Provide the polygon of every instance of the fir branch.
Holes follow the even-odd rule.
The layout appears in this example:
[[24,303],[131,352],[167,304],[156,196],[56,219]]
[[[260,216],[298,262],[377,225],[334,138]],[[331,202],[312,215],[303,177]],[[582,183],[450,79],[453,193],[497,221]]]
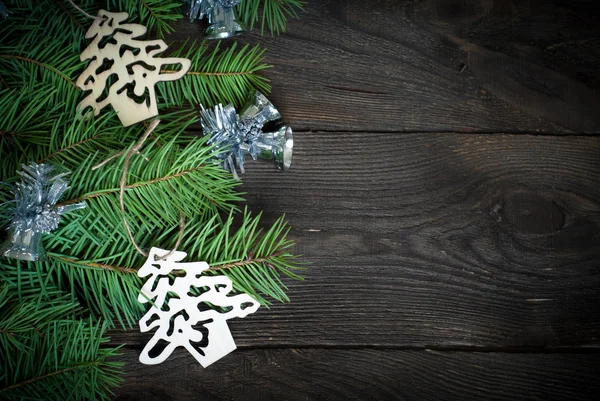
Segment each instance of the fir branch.
[[[143,150],[145,154],[133,162],[129,171],[130,182],[126,187],[128,205],[146,215],[153,205],[159,203],[154,212],[155,220],[163,222],[179,222],[179,209],[187,210],[186,217],[196,214],[196,208],[204,206],[209,210],[228,209],[230,204],[242,200],[233,190],[239,183],[213,162],[213,150],[205,145],[205,140],[181,135],[182,130],[196,119],[194,114],[184,111],[165,114],[163,122],[157,130],[154,144],[149,142]],[[123,158],[112,161],[109,165],[94,172],[91,167],[107,157],[106,152],[122,152],[123,141],[135,141],[139,131],[138,127],[123,128],[111,113],[89,121],[81,120],[65,127],[63,118],[55,121],[50,133],[43,132],[44,142],[32,147],[34,151],[25,151],[26,145],[20,146],[17,159],[12,161],[14,145],[7,147],[5,152],[7,167],[4,171],[4,181],[14,182],[15,169],[28,160],[43,160],[73,172],[70,177],[72,187],[78,190],[69,192],[62,205],[103,197],[114,197],[118,192]],[[0,193],[6,199],[10,198],[9,187],[1,186]],[[16,112],[18,108],[17,101],[12,101]],[[173,197],[173,192],[181,192]],[[188,143],[186,147],[179,146]],[[2,125],[0,117],[0,130]]]
[[[206,138],[195,138],[185,147],[179,147],[175,138],[159,147],[151,143],[144,147],[143,156],[132,159],[128,170],[129,182],[126,186],[126,204],[128,210],[141,210],[135,219],[144,220],[143,215],[147,217],[150,210],[154,210],[152,216],[155,220],[177,225],[180,219],[179,211],[183,211],[187,219],[194,216],[198,207],[206,208],[215,212],[220,209],[228,210],[231,205],[241,199],[233,190],[240,184],[213,162],[213,149],[206,145]],[[77,196],[63,202],[62,205],[88,200],[97,200],[101,198],[113,200],[120,190],[119,184],[124,162],[123,156],[111,162],[109,165],[92,172],[91,166],[98,164],[105,156],[90,155],[77,166],[73,166],[72,187],[78,189]]]
[[116,355],[116,349],[99,348],[106,340],[104,336],[107,326],[81,317],[83,310],[71,297],[49,284],[42,288],[38,287],[31,271],[7,269],[1,268],[0,275],[0,353],[4,357],[0,359],[0,398],[4,400],[41,399],[63,400],[68,399],[106,399],[110,392],[121,380],[118,376],[118,368],[123,364],[106,361]]
[[[38,160],[66,166],[79,165],[84,162],[90,154],[117,151],[121,151],[124,145],[136,141],[140,131],[140,126],[123,127],[113,111],[109,111],[97,117],[90,116],[89,120],[81,119],[69,125],[66,129],[62,126],[59,132],[52,131],[49,136],[50,144],[44,156]],[[161,124],[153,138],[158,142],[158,135],[164,140],[169,140],[178,145],[184,145],[190,140],[182,138],[181,132],[193,122],[196,117],[195,111],[181,110],[161,115]]]
[[149,31],[156,31],[158,38],[163,38],[169,33],[173,32],[173,28],[170,24],[184,18],[180,11],[181,1],[167,0],[109,0],[107,8],[119,11],[127,11],[131,19],[135,20],[139,18],[139,22],[147,27]]
[[0,108],[6,111],[0,117],[0,140],[0,171],[4,182],[14,182],[16,171],[23,164],[35,159],[39,162],[49,162],[69,169],[72,164],[78,165],[92,153],[110,151],[122,146],[122,140],[134,140],[137,133],[134,129],[125,129],[116,119],[114,113],[107,113],[102,116],[88,120],[78,119],[67,125],[68,118],[61,112],[62,104],[52,106],[50,99],[56,89],[41,85],[29,91],[18,92],[9,90],[0,92]]
[[3,73],[3,78],[9,88],[17,88],[21,89],[32,88],[43,84],[54,89],[52,95],[47,97],[46,101],[53,105],[62,105],[63,111],[75,115],[77,102],[82,93],[76,86],[72,78],[76,75],[83,65],[79,60],[79,56],[70,49],[62,46],[51,38],[47,37],[37,38],[37,43],[31,46],[24,44],[14,47],[3,46],[0,51],[0,69]]
[[[179,249],[188,252],[187,260],[204,260],[211,266],[209,274],[224,274],[232,279],[236,291],[248,293],[265,305],[270,304],[266,296],[282,302],[289,301],[285,293],[286,287],[279,276],[284,275],[294,279],[302,279],[294,272],[302,267],[289,251],[293,243],[285,238],[288,229],[282,217],[265,233],[258,228],[260,217],[253,217],[246,212],[239,228],[233,231],[235,221],[233,213],[223,222],[217,214],[211,217],[199,216],[187,222],[183,241]],[[101,259],[79,259],[51,251],[48,256],[53,263],[34,264],[36,271],[44,277],[54,277],[50,282],[71,293],[85,305],[109,320],[116,319],[124,327],[134,324],[140,316],[142,306],[135,301],[140,283],[136,269],[143,264],[143,259],[133,250],[125,234],[120,233],[115,237],[107,237],[101,246],[85,245],[93,250],[90,255],[107,255]],[[174,227],[158,232],[155,226],[156,237],[149,238],[142,233],[136,233],[136,241],[148,249],[151,245],[172,250],[179,227]],[[70,241],[71,247],[64,249],[72,254],[80,246]],[[54,238],[47,246],[52,247],[58,238]],[[80,226],[85,227],[91,225],[80,221]],[[119,253],[110,255],[109,248]],[[91,290],[81,292],[78,288]]]
[[[264,34],[266,28],[270,31],[271,35],[279,34],[286,30],[288,18],[298,18],[298,13],[303,10],[305,1],[299,0],[245,0],[239,4],[236,8],[237,13],[240,19],[251,29],[260,21],[261,29],[261,34]],[[262,8],[262,14],[260,11]]]
[[[24,288],[35,288],[38,293],[47,294],[53,294],[58,290],[67,295],[70,302],[77,302],[83,306],[97,318],[100,317],[107,322],[108,327],[113,327],[117,323],[124,328],[133,326],[139,318],[143,308],[137,301],[141,281],[135,274],[119,272],[71,262],[70,257],[51,253],[50,257],[44,262],[32,263],[0,258],[0,280],[11,287],[17,289],[20,295]],[[65,318],[74,315],[62,313]],[[48,322],[52,324],[57,319],[49,319]],[[73,313],[81,309],[72,309]]]
[[56,150],[52,153],[48,155],[43,157],[36,162],[40,163],[44,163],[51,159],[56,157],[61,154],[67,152],[76,148],[97,140],[100,136],[100,134],[96,134],[89,138],[83,139],[77,142]]
[[[59,7],[66,13],[69,18],[78,28],[80,31],[84,32],[87,30],[79,20],[77,19],[75,14],[70,10],[67,7],[61,0],[53,0],[53,3],[57,5]],[[67,3],[72,7],[70,8],[74,8],[74,6],[68,2]],[[78,13],[78,10],[74,11]]]
[[[28,161],[32,159],[34,154],[39,153],[39,149],[49,145],[48,131],[52,130],[61,117],[60,109],[61,105],[50,105],[49,98],[55,95],[56,89],[42,84],[33,87],[25,91],[7,89],[0,91],[0,133],[0,173],[5,180],[15,174],[15,167],[20,165],[23,160]],[[44,119],[37,117],[43,115]]]
[[[188,46],[187,42],[173,53],[173,57],[183,57],[191,60],[191,70],[179,81],[158,83],[157,90],[161,102],[168,106],[173,105],[182,106],[184,100],[195,106],[201,104],[208,108],[222,102],[224,104],[232,103],[238,106],[242,105],[251,89],[257,89],[267,94],[271,89],[266,78],[257,74],[261,71],[271,67],[264,63],[264,50],[257,46],[253,47],[247,45],[238,50],[236,42],[227,50],[221,50],[220,43],[210,52],[205,42],[199,45],[195,42]],[[171,73],[178,70],[174,69],[164,69],[164,73]]]
[[[67,316],[74,316],[81,313],[81,309],[77,303],[75,303],[65,294],[53,287],[48,287],[44,293],[22,291],[19,293],[15,292],[16,286],[5,283],[2,283],[4,287],[0,287],[0,332],[16,337],[20,334],[32,331],[37,331],[46,327],[52,320],[58,320]],[[11,341],[11,346],[16,346],[22,348],[19,344]],[[2,342],[2,337],[0,337],[0,345],[7,345]]]
[[116,349],[99,348],[101,344],[107,340],[103,337],[107,326],[84,320],[65,320],[49,325],[43,336],[33,335],[28,339],[29,351],[18,354],[12,353],[18,360],[14,367],[6,371],[0,390],[0,398],[7,400],[40,399],[57,400],[73,399],[77,400],[96,399],[108,399],[112,389],[122,381],[118,376],[121,363],[107,361],[107,359],[116,355]]
[[[73,7],[65,0],[37,0],[33,2],[29,1],[18,2],[12,1],[11,9],[13,13],[10,19],[3,21],[2,27],[13,34],[12,38],[5,36],[0,31],[0,41],[1,45],[14,44],[30,47],[38,44],[41,38],[52,37],[54,42],[61,47],[78,48],[79,44],[83,38],[85,30],[81,28],[88,25],[90,20],[85,17],[78,12],[69,12],[68,9]],[[84,8],[90,0],[77,0]]]
[[248,293],[264,305],[271,303],[265,297],[269,297],[281,302],[290,301],[285,293],[286,287],[279,276],[283,275],[298,280],[303,278],[294,272],[303,267],[289,251],[294,243],[286,239],[288,228],[283,217],[279,219],[265,232],[259,229],[260,216],[254,217],[246,211],[238,229],[233,231],[235,220],[232,213],[225,222],[215,220],[193,230],[188,231],[182,244],[182,249],[189,250],[188,260],[206,260],[211,267],[208,273],[215,273],[224,274],[232,280],[237,291]]
[[[138,182],[131,184],[125,186],[125,190],[128,190],[143,187],[171,180],[187,175],[202,169],[205,166],[199,166],[193,169],[181,171],[170,175],[157,178],[142,182]],[[112,188],[98,192],[88,193],[76,198],[59,203],[57,206],[63,206],[87,201],[98,197],[105,196],[119,192],[120,188]],[[211,200],[212,204],[216,204],[217,203]]]
[[60,77],[68,83],[74,87],[76,87],[75,83],[71,80],[64,74],[55,68],[48,64],[31,58],[16,55],[12,55],[0,54],[0,58],[7,59],[13,59],[23,61],[29,63],[35,64],[39,66],[52,72]]
[[[270,304],[266,296],[282,302],[289,300],[285,293],[286,287],[279,276],[284,275],[294,279],[302,279],[294,271],[302,267],[288,250],[294,244],[285,238],[288,229],[282,217],[265,234],[258,229],[260,217],[253,217],[246,212],[239,228],[232,232],[234,221],[233,214],[224,222],[215,214],[210,219],[206,216],[200,216],[187,222],[184,239],[179,249],[189,252],[187,260],[205,260],[211,266],[209,273],[224,274],[232,279],[236,291],[248,293],[265,305]],[[30,281],[43,290],[56,286],[69,293],[87,307],[110,322],[115,320],[123,327],[129,327],[137,322],[143,311],[142,306],[136,301],[141,281],[137,276],[137,268],[143,264],[143,259],[132,249],[125,234],[115,233],[103,239],[98,237],[99,244],[95,245],[84,239],[83,244],[92,250],[90,259],[78,259],[72,256],[49,251],[47,262],[6,264],[2,266],[5,271],[12,271],[15,278],[17,273],[28,275]],[[153,232],[158,236],[150,238],[138,232],[135,239],[143,246],[156,246],[172,250],[178,226],[159,232],[160,225],[156,225]],[[56,248],[53,244],[65,241],[64,235],[60,231],[46,244],[50,248]],[[80,245],[73,243],[78,237],[64,243],[72,245],[64,249],[71,254],[78,252]],[[95,225],[78,220],[78,227],[87,227],[86,235],[93,235],[88,228]],[[72,223],[67,222],[67,231],[73,231]],[[17,279],[12,278],[13,285],[17,285]],[[84,237],[84,230],[77,236]],[[118,214],[113,218],[120,219]]]
[[89,268],[94,268],[107,270],[115,272],[128,273],[133,274],[137,274],[137,269],[117,266],[111,266],[113,265],[78,260],[50,253],[48,257],[55,259],[59,261],[69,263],[67,264],[72,264]]
[[63,374],[78,369],[86,368],[100,364],[100,361],[90,362],[77,364],[69,367],[48,373],[14,384],[4,388],[0,389],[0,394],[8,392],[19,388],[25,386],[30,385],[36,382],[50,378],[54,376]]
[[208,270],[216,272],[222,271],[234,268],[249,266],[255,263],[264,264],[272,268],[274,267],[268,263],[273,258],[281,256],[284,252],[276,252],[263,258],[253,258],[253,255],[251,255],[246,259],[236,262],[211,265]]

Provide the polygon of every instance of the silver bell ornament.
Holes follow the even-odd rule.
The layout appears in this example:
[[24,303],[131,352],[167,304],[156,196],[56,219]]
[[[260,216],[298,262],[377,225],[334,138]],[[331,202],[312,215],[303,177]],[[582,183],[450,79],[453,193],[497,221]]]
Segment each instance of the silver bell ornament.
[[216,0],[214,5],[209,15],[209,21],[210,25],[205,32],[205,37],[208,39],[224,39],[240,35],[246,31],[243,25],[235,19],[235,14],[233,8],[235,5],[239,4],[240,0]]
[[65,179],[66,173],[58,174],[53,173],[54,169],[51,165],[45,164],[30,163],[22,166],[23,170],[18,172],[21,178],[20,182],[15,185],[15,198],[13,210],[13,218],[8,229],[8,239],[2,248],[1,255],[10,258],[31,261],[38,261],[43,259],[45,253],[42,243],[42,234],[49,233],[57,228],[62,215],[71,211],[85,207],[84,203],[59,206],[55,205],[69,188]]
[[238,115],[232,105],[223,106],[218,104],[214,109],[202,110],[201,118],[204,134],[210,136],[208,144],[217,144],[221,147],[217,157],[221,160],[225,169],[230,171],[237,177],[237,167],[243,174],[246,154],[255,160],[259,158],[273,161],[276,167],[284,171],[291,169],[293,146],[293,133],[291,127],[285,125],[279,126],[274,132],[263,132],[263,126],[268,123],[274,123],[281,119],[280,113],[262,93],[256,91],[249,102]]
[[[264,133],[254,142],[255,148],[259,150],[256,157],[257,158],[268,160],[272,160],[279,169],[286,171],[291,168],[293,145],[293,135],[291,127],[283,125],[277,131]],[[245,150],[245,143],[241,146]],[[251,154],[249,149],[246,152]]]
[[255,91],[246,104],[240,113],[240,119],[245,120],[251,120],[257,124],[264,124],[268,122],[280,120],[282,115],[278,111],[264,95],[258,91]]
[[203,19],[206,15],[206,17],[210,16],[211,11],[214,6],[215,0],[185,0],[190,3],[188,13],[188,17],[189,15],[191,21],[198,19]]
[[188,14],[191,20],[200,19],[207,17],[210,25],[205,32],[206,39],[224,39],[239,35],[245,32],[245,28],[240,22],[236,20],[233,8],[241,2],[241,0],[187,0],[190,4]]

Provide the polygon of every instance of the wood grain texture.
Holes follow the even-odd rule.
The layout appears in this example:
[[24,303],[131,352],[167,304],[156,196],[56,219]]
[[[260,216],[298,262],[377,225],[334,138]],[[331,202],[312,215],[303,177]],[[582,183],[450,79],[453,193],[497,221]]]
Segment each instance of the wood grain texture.
[[[293,228],[291,235],[297,242],[296,252],[313,262],[306,272],[306,282],[289,282],[291,303],[261,310],[248,318],[229,322],[238,345],[248,347],[330,345],[418,347],[531,347],[600,346],[600,138],[517,135],[324,133],[297,133],[294,166],[289,174],[280,173],[267,164],[249,163],[243,190],[247,191],[251,210],[264,210],[267,224],[285,212]],[[113,341],[138,344],[147,340],[147,335],[114,333]]]
[[591,400],[598,387],[598,369],[600,365],[600,355],[552,354],[509,354],[417,351],[333,350],[240,350],[205,370],[191,362],[189,355],[179,353],[163,365],[147,367],[136,362],[137,354],[128,350],[124,358],[127,362],[127,383],[117,391],[116,401],[159,401],[182,400],[222,401],[242,400],[247,401],[380,400],[416,401],[441,400],[473,401],[490,400]]
[[[264,73],[272,80],[273,92],[271,98],[287,121],[299,130],[420,132],[503,132],[600,133],[600,69],[600,28],[596,20],[600,7],[597,2],[524,0],[498,1],[486,0],[320,0],[308,2],[300,20],[290,22],[287,33],[277,37],[244,36],[241,40],[268,48],[267,59],[275,68]],[[180,21],[173,40],[201,36],[203,26]]]
[[[248,163],[243,185],[252,211],[264,211],[265,225],[286,212],[298,252],[311,262],[304,282],[288,282],[292,303],[261,310],[246,318],[229,321],[238,350],[204,370],[182,349],[164,364],[150,367],[137,363],[138,353],[150,336],[134,331],[112,333],[112,344],[125,344],[126,379],[115,400],[418,400],[589,400],[600,385],[600,134],[600,23],[600,2],[515,0],[310,0],[300,21],[290,22],[288,32],[278,37],[243,36],[242,41],[268,47],[267,60],[275,66],[266,73],[273,83],[272,101],[295,131],[293,168],[285,175],[266,164]],[[201,36],[202,25],[181,21],[172,40]]]

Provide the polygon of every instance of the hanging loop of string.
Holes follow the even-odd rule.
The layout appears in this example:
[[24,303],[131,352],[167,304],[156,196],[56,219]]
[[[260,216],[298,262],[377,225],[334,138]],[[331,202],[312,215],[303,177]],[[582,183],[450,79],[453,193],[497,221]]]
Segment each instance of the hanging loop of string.
[[126,184],[127,176],[130,160],[133,154],[138,151],[149,136],[159,124],[161,120],[155,119],[150,125],[144,134],[132,148],[127,153],[125,158],[123,170],[120,183],[119,201],[124,224],[129,237],[132,243],[138,252],[145,257],[149,255],[139,247],[132,234],[131,229],[127,220],[126,215],[124,201],[124,195]]
[[94,16],[88,13],[84,10],[75,4],[73,0],[67,0],[70,4],[82,14],[91,19],[96,20],[104,20],[104,18]]
[[[148,253],[142,250],[135,240],[130,226],[126,218],[126,210],[124,201],[124,197],[127,181],[127,176],[131,157],[135,154],[140,154],[139,150],[143,145],[147,139],[159,124],[160,120],[157,119],[152,121],[146,131],[130,150],[126,152],[123,169],[120,182],[119,193],[119,202],[125,228],[131,242],[139,253],[145,257],[147,257]],[[184,214],[180,211],[179,233],[177,241],[173,249],[166,254],[161,256],[157,256],[156,260],[166,260],[181,244],[185,228],[185,219]],[[126,151],[122,151],[105,160],[92,168],[93,171],[103,166],[109,161],[119,156],[123,155]]]

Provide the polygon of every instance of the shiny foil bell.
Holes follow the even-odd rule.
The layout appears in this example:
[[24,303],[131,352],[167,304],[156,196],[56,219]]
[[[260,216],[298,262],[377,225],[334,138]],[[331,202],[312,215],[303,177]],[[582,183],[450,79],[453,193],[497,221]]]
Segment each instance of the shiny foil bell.
[[[258,158],[268,160],[272,160],[279,169],[286,171],[291,168],[293,145],[293,135],[291,127],[284,125],[274,132],[264,133],[256,140],[254,144],[258,152],[254,158]],[[246,152],[251,154],[249,148],[247,151],[244,143],[242,147]]]
[[188,14],[189,17],[192,22],[196,19],[202,19],[206,16],[209,16],[212,9],[214,5],[214,0],[185,0],[190,3]]
[[245,28],[240,22],[236,20],[233,7],[239,4],[242,0],[187,0],[190,4],[188,14],[191,20],[200,19],[208,17],[209,26],[205,32],[206,39],[225,39],[240,35],[245,32]]
[[232,105],[223,106],[218,104],[214,109],[202,110],[201,118],[204,134],[210,136],[209,144],[219,144],[221,149],[217,157],[223,161],[223,167],[231,172],[237,177],[237,167],[244,174],[244,165],[246,154],[255,160],[258,158],[272,160],[277,168],[285,171],[291,168],[293,147],[293,133],[291,127],[284,125],[280,126],[271,132],[263,132],[263,126],[268,123],[280,122],[281,115],[268,99],[257,90],[238,116]]
[[225,39],[240,35],[245,32],[244,26],[236,20],[233,7],[239,3],[239,1],[216,0],[214,6],[209,15],[209,21],[210,25],[205,32],[205,37],[208,39]]
[[23,166],[23,171],[18,172],[21,178],[20,182],[15,185],[15,198],[13,211],[14,215],[8,230],[8,238],[1,250],[2,255],[9,258],[31,261],[38,261],[43,259],[45,253],[42,243],[42,234],[49,233],[58,227],[61,215],[77,209],[85,207],[84,203],[61,206],[55,206],[69,187],[65,179],[66,173],[58,174],[53,174],[54,169],[51,165],[31,163]]

